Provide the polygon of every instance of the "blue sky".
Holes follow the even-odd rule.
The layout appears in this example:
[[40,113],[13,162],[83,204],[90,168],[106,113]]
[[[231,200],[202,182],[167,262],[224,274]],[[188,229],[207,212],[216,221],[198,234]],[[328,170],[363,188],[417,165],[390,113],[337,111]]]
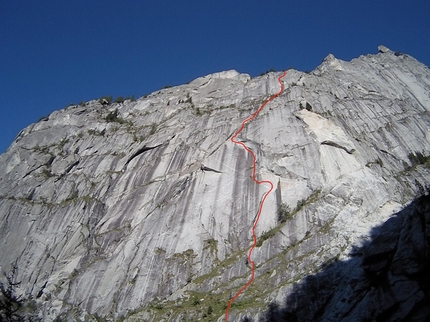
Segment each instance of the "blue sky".
[[49,114],[70,104],[106,96],[142,96],[168,85],[179,85],[213,72],[232,69],[255,76],[271,68],[282,70],[290,67],[304,71],[314,70],[330,52],[342,60],[349,60],[363,54],[376,53],[378,45],[383,44],[393,50],[407,53],[429,66],[430,62],[430,0],[363,0],[359,1],[345,0],[258,0],[103,0],[0,0],[0,153],[4,152],[21,129]]

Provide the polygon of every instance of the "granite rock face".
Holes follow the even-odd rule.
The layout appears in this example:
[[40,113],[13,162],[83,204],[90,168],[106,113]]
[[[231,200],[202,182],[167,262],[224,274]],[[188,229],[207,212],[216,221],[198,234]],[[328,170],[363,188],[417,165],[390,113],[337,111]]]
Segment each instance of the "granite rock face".
[[[198,78],[188,84],[160,90],[137,100],[110,104],[94,101],[56,111],[47,118],[24,129],[5,153],[0,156],[0,265],[6,273],[12,263],[16,263],[21,293],[36,300],[43,320],[101,319],[134,321],[223,320],[226,302],[250,279],[250,269],[246,262],[246,254],[252,242],[250,230],[266,187],[256,185],[251,178],[252,159],[245,151],[231,142],[230,137],[263,102],[280,89],[277,79],[282,73],[271,73],[255,78],[232,70]],[[333,261],[351,259],[371,237],[372,228],[380,226],[415,198],[425,193],[430,175],[430,69],[409,56],[387,50],[374,55],[361,56],[347,63],[330,55],[310,74],[289,69],[284,79],[284,92],[266,106],[256,119],[247,125],[239,137],[258,156],[258,178],[272,181],[277,188],[267,199],[257,228],[258,246],[253,253],[256,269],[254,284],[231,306],[230,321],[264,318],[268,303],[283,303],[305,277],[319,272]],[[364,268],[370,276],[386,270],[387,260],[365,262]],[[420,267],[401,268],[390,259],[390,267],[413,274]],[[387,235],[378,238],[391,254],[389,241],[398,237]],[[372,253],[366,253],[365,258],[372,258]]]

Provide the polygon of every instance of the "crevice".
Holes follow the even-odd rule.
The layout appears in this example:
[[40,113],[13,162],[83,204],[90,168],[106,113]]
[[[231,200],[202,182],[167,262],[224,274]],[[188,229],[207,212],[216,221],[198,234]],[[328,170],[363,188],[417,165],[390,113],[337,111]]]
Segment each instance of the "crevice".
[[48,281],[46,281],[39,291],[37,295],[36,294],[36,299],[40,298],[43,294],[45,292],[43,292],[47,285]]
[[149,147],[145,145],[141,148],[139,149],[133,154],[131,156],[126,162],[124,166],[125,167],[135,158],[140,155],[147,151],[160,147],[163,144],[160,144],[153,147]]
[[23,177],[24,178],[25,178],[31,174],[35,171],[39,169],[44,166],[48,168],[50,168],[55,158],[54,156],[51,156],[49,160],[44,164],[42,164],[27,172]]
[[74,162],[65,169],[64,173],[61,174],[55,181],[55,182],[61,179],[62,178],[72,170],[75,166],[79,164],[80,160],[77,160]]
[[353,154],[355,151],[355,149],[349,149],[335,142],[328,140],[324,140],[326,141],[321,142],[321,145],[327,145],[344,150],[345,151],[349,154]]
[[395,155],[394,154],[387,151],[383,149],[380,149],[380,152],[384,153],[390,156],[396,160],[397,161],[403,161],[400,159]]
[[22,178],[24,179],[25,178],[31,174],[35,171],[39,169],[44,166],[46,165],[44,164],[37,166],[36,168],[32,169],[26,173],[25,174]]
[[223,173],[223,172],[216,170],[212,168],[207,167],[202,164],[201,163],[200,169],[203,171],[210,171],[218,173]]
[[65,171],[63,175],[64,175],[70,172],[72,168],[79,164],[80,160],[76,160],[78,161],[73,162]]

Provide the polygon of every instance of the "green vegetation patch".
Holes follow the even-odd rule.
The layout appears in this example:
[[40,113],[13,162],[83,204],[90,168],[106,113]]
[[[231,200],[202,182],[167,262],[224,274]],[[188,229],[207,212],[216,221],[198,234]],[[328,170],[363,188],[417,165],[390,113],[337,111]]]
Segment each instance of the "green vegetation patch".
[[408,154],[408,157],[412,165],[412,166],[423,165],[427,167],[428,168],[430,168],[430,155],[425,156],[424,152],[416,152],[414,153],[412,152]]
[[118,116],[119,114],[117,109],[108,114],[105,118],[106,121],[109,122],[116,122],[122,124],[124,124],[133,125],[131,121],[127,121],[122,118]]
[[308,197],[308,198],[298,201],[297,206],[292,211],[289,206],[289,205],[285,203],[281,203],[278,209],[278,219],[281,224],[268,231],[263,232],[261,236],[258,238],[257,242],[256,247],[261,247],[264,241],[276,235],[282,228],[285,224],[285,222],[289,220],[304,207],[313,203],[317,201],[322,190],[317,190]]

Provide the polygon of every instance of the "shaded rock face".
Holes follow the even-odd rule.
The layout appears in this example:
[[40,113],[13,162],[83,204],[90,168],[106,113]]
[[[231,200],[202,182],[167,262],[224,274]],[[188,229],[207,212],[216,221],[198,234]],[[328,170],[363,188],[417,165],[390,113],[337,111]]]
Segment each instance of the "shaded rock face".
[[374,228],[371,232],[372,239],[370,243],[361,247],[355,258],[334,263],[324,268],[319,274],[308,276],[295,286],[293,292],[289,294],[283,308],[275,303],[271,304],[263,321],[418,321],[430,321],[430,196],[425,196],[416,200],[388,220],[382,225]]
[[[250,230],[266,187],[256,185],[251,178],[252,161],[249,155],[230,141],[231,134],[271,95],[280,91],[277,79],[282,73],[271,73],[255,78],[232,70],[198,78],[188,84],[161,90],[139,100],[108,104],[95,101],[54,112],[47,118],[24,129],[0,159],[0,265],[6,273],[12,263],[16,264],[20,290],[25,296],[34,298],[44,321],[104,318],[108,320],[223,320],[226,303],[250,278],[250,270],[245,255],[252,242]],[[264,318],[268,302],[285,303],[285,297],[294,292],[300,280],[319,271],[336,260],[360,260],[358,246],[370,240],[372,228],[381,225],[412,200],[426,191],[429,177],[430,135],[430,73],[428,68],[411,57],[387,50],[376,55],[361,56],[347,63],[330,55],[310,74],[288,69],[284,82],[284,92],[270,103],[241,133],[240,138],[257,155],[257,178],[272,181],[277,188],[267,199],[256,230],[258,242],[253,254],[256,270],[254,284],[230,307],[230,320]],[[367,252],[365,265],[368,276],[378,276],[393,266],[400,272],[404,271],[399,262],[392,260],[391,236],[381,237],[387,258]],[[408,275],[422,268],[407,267]]]

